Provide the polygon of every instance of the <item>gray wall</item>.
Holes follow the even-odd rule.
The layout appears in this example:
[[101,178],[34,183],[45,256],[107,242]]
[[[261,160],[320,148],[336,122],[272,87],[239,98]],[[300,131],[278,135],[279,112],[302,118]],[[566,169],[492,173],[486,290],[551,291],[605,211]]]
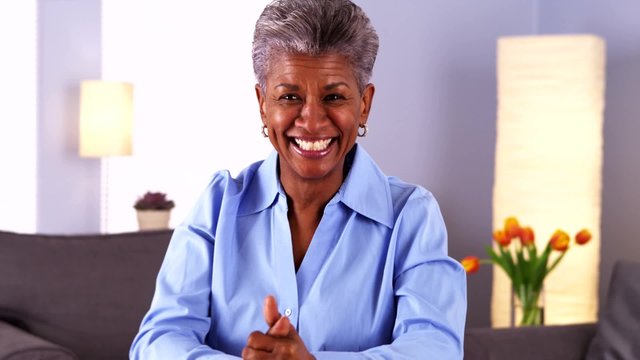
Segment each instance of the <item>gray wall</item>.
[[[448,227],[450,255],[459,259],[470,254],[484,255],[484,246],[490,243],[496,111],[495,55],[496,38],[504,35],[591,33],[604,37],[607,42],[607,78],[604,141],[602,244],[600,299],[603,304],[613,263],[618,259],[640,259],[640,243],[634,231],[640,218],[640,159],[640,140],[640,66],[640,3],[636,0],[584,0],[492,1],[474,2],[455,0],[451,1],[424,1],[372,2],[360,1],[381,34],[381,50],[374,77],[377,89],[370,126],[370,135],[363,143],[386,172],[423,185],[432,191],[439,200]],[[488,326],[490,321],[491,272],[486,269],[468,279],[468,326]]]
[[[381,48],[373,79],[377,87],[369,126],[371,135],[361,142],[374,157],[385,172],[422,185],[433,192],[439,202],[448,228],[450,255],[458,259],[468,255],[485,255],[484,247],[491,242],[492,224],[492,195],[496,123],[496,40],[499,36],[532,34],[535,30],[535,8],[531,1],[498,0],[477,2],[456,0],[452,1],[398,1],[393,3],[360,1],[376,27],[380,37]],[[467,320],[468,326],[488,326],[490,322],[491,268],[486,267],[468,280],[468,297],[469,309]]]
[[37,182],[37,231],[43,233],[65,233],[96,232],[100,230],[100,161],[95,159],[83,159],[78,156],[78,114],[79,80],[100,78],[101,63],[100,0],[38,0],[38,121]]
[[[605,118],[605,160],[604,164],[602,278],[607,280],[615,258],[640,258],[640,244],[633,235],[640,212],[640,200],[635,184],[640,183],[639,142],[633,141],[640,130],[640,24],[634,17],[640,12],[638,0],[491,0],[476,2],[460,0],[379,2],[358,0],[370,16],[381,37],[381,48],[373,79],[377,86],[370,123],[370,134],[362,143],[387,173],[428,187],[439,200],[449,230],[451,255],[459,259],[470,254],[483,254],[483,247],[490,243],[496,111],[495,44],[498,36],[543,33],[591,32],[606,37],[608,46],[607,100]],[[77,157],[76,123],[78,80],[100,76],[100,2],[96,0],[39,0],[39,77],[38,232],[72,232],[95,231],[99,230],[99,163],[95,160]],[[467,326],[489,326],[491,272],[486,269],[468,280],[469,308]]]

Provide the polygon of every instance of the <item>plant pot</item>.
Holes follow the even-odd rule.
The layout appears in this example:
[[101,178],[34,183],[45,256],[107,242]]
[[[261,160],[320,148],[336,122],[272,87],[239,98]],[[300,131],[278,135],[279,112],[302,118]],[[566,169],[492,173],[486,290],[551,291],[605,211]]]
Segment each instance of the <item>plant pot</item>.
[[169,223],[171,210],[137,210],[137,217],[139,228],[142,231],[154,230],[167,229],[169,228]]

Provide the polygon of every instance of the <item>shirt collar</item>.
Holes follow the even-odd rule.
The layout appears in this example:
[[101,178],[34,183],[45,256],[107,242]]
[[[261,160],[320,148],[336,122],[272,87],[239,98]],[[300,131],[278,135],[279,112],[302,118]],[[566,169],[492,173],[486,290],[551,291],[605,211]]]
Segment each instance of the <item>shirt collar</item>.
[[355,153],[352,165],[350,170],[338,193],[339,200],[354,211],[366,217],[382,224],[390,228],[393,228],[393,208],[390,188],[387,177],[376,164],[363,147],[356,144],[354,149]]
[[[339,201],[354,211],[370,219],[392,228],[393,224],[393,210],[390,187],[386,175],[382,172],[362,146],[356,144],[351,152],[354,152],[352,164],[348,174],[336,195],[330,202]],[[286,199],[285,193],[281,185],[277,173],[278,155],[275,150],[262,162],[249,182],[246,195],[239,210],[240,216],[259,212],[271,206],[280,194]]]
[[246,194],[241,203],[239,210],[239,215],[246,215],[259,212],[271,206],[275,201],[279,194],[286,196],[280,184],[277,173],[278,153],[274,150],[265,160],[260,163],[253,176],[246,185],[247,187]]

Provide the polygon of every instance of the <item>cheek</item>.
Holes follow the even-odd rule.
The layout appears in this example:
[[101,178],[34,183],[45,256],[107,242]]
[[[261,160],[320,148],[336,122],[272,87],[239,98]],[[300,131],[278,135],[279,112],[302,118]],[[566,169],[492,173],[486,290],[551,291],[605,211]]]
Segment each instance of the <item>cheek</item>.
[[359,119],[356,112],[351,109],[345,109],[335,110],[331,111],[328,111],[328,115],[333,119],[337,126],[339,126],[344,133],[356,133],[359,122]]
[[267,120],[270,125],[271,126],[276,129],[281,129],[290,127],[293,122],[297,116],[298,111],[294,108],[272,108],[267,113]]

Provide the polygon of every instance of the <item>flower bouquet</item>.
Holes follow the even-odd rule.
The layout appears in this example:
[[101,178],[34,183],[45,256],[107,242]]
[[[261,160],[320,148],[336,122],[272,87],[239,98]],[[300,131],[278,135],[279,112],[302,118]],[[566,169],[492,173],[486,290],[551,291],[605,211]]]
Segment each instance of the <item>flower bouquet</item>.
[[[556,230],[549,240],[543,251],[540,254],[534,241],[534,230],[528,226],[521,226],[515,217],[510,217],[505,220],[504,228],[493,232],[493,239],[497,244],[497,250],[490,246],[485,247],[490,259],[480,259],[475,256],[467,256],[461,262],[467,273],[474,273],[478,271],[481,264],[494,264],[503,269],[511,281],[513,293],[516,301],[522,306],[522,316],[520,322],[520,326],[542,325],[543,321],[542,309],[539,302],[545,278],[553,271],[563,258],[569,248],[571,240],[569,235],[561,229]],[[578,245],[586,244],[591,238],[591,233],[586,228],[574,235],[575,241]]]

